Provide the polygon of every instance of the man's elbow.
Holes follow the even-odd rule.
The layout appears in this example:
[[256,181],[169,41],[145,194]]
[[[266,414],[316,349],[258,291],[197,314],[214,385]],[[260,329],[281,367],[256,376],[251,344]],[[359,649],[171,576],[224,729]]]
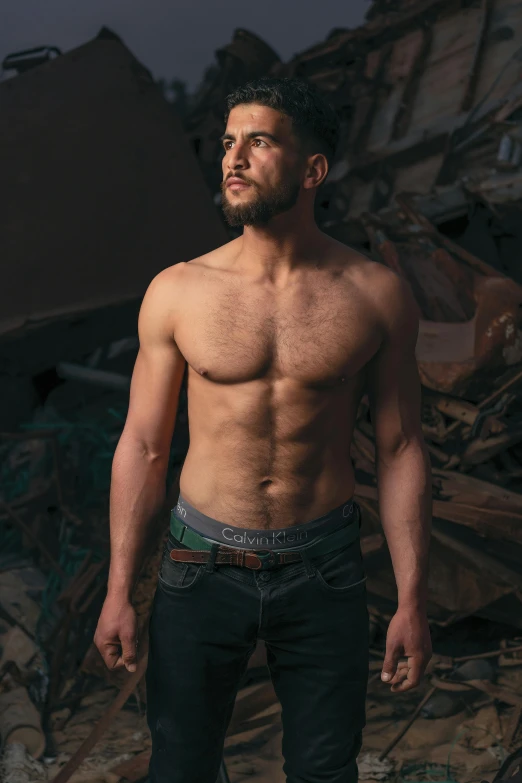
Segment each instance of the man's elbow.
[[156,467],[161,470],[165,468],[168,463],[169,455],[169,448],[163,444],[156,443],[153,439],[144,437],[134,432],[124,429],[121,436],[114,454],[113,468],[120,463],[126,463],[130,460],[140,462],[145,466]]
[[376,456],[378,461],[384,464],[389,464],[398,460],[409,459],[428,459],[428,453],[422,431],[409,433],[401,432],[390,434],[383,438],[376,437]]

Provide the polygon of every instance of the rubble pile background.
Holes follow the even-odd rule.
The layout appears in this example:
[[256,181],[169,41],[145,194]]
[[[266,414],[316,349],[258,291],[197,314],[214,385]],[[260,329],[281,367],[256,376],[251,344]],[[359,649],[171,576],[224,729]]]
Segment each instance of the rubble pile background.
[[[434,517],[430,572],[429,610],[435,654],[425,681],[419,691],[391,698],[379,679],[387,624],[395,608],[395,583],[378,513],[373,431],[366,397],[360,404],[352,447],[358,500],[364,511],[362,542],[367,568],[372,640],[367,726],[361,762],[361,779],[409,781],[489,781],[522,742],[522,266],[522,49],[522,3],[376,0],[359,30],[334,29],[327,39],[286,63],[253,33],[238,29],[179,118],[145,69],[110,31],[72,53],[41,62],[0,86],[0,142],[5,154],[4,178],[11,197],[0,218],[9,286],[0,294],[0,391],[5,402],[0,413],[0,737],[4,747],[2,779],[14,783],[42,780],[112,783],[145,780],[151,744],[145,721],[144,658],[136,674],[108,674],[91,642],[108,578],[108,494],[111,459],[125,419],[129,381],[137,349],[135,314],[147,283],[159,269],[222,244],[228,236],[219,214],[224,96],[237,85],[266,74],[306,78],[326,94],[341,115],[342,131],[337,157],[317,202],[317,222],[326,232],[408,279],[422,313],[417,355],[423,388],[423,429],[433,465]],[[264,648],[260,643],[245,675],[228,734],[221,780],[282,781],[280,709],[267,672]],[[177,493],[179,473],[188,447],[186,378],[182,390],[171,457],[167,511]],[[161,530],[134,596],[146,650],[146,627],[165,530]],[[78,169],[70,166],[84,147],[88,126],[94,158]],[[170,186],[181,177],[194,187],[190,198]],[[40,121],[27,123],[26,106],[40,105]],[[56,215],[68,225],[56,240]],[[117,241],[123,235],[130,239],[123,252]],[[77,110],[86,123],[70,123]]]
[[[520,403],[522,368],[521,306],[522,302],[522,145],[522,3],[424,2],[374,2],[364,26],[354,30],[335,29],[325,41],[283,63],[256,36],[238,29],[231,43],[218,52],[217,64],[195,97],[184,123],[215,201],[219,202],[223,99],[230,90],[249,79],[266,75],[300,77],[318,87],[336,108],[342,120],[341,138],[333,166],[317,201],[317,222],[327,233],[388,266],[409,281],[422,313],[417,353],[424,397],[423,428],[433,465],[435,514],[430,591],[430,619],[445,624],[473,613],[522,626],[521,582],[522,564],[522,407]],[[366,401],[362,400],[352,450],[358,480],[357,499],[364,506],[367,536],[381,534],[376,497],[373,434]],[[387,615],[393,610],[394,582],[384,540],[380,550],[374,537],[368,539],[369,590],[376,606]]]

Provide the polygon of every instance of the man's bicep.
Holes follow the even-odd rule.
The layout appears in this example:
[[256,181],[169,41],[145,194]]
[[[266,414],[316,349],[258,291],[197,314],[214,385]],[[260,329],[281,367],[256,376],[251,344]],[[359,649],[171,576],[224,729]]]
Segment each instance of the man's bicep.
[[185,360],[173,345],[170,350],[140,349],[136,362],[132,379],[126,429],[142,442],[152,455],[166,454],[169,450],[176,417],[180,391],[185,367]]
[[139,320],[139,332],[140,346],[132,377],[128,413],[125,427],[126,433],[139,441],[151,456],[168,456],[177,413],[180,391],[186,365],[186,361],[176,345],[172,328],[172,315],[164,291],[151,290],[147,294],[141,308]]

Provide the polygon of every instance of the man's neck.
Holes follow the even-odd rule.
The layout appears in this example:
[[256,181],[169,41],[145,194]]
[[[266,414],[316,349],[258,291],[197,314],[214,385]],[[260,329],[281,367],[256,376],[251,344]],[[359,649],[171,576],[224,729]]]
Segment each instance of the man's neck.
[[283,285],[287,282],[290,275],[299,268],[319,262],[318,251],[325,243],[325,236],[313,221],[298,226],[289,221],[278,221],[276,217],[267,226],[245,226],[241,240],[239,253],[236,261],[251,273],[266,276],[272,282]]

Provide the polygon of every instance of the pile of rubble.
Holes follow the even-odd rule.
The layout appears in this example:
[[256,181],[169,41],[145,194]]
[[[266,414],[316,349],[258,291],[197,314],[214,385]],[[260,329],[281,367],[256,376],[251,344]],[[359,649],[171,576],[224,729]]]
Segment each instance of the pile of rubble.
[[238,29],[231,43],[219,51],[218,62],[196,96],[184,124],[216,201],[219,193],[223,99],[227,92],[250,78],[266,75],[299,77],[309,81],[323,92],[341,116],[341,137],[335,161],[317,204],[317,219],[324,229],[351,245],[366,246],[366,236],[358,218],[364,212],[384,214],[395,210],[394,196],[399,193],[411,192],[422,214],[485,261],[519,279],[518,253],[522,248],[522,234],[518,217],[522,195],[521,146],[522,101],[520,32],[522,25],[522,4],[485,2],[441,0],[406,1],[374,3],[368,24],[353,30],[333,30],[327,40],[283,63],[257,37]]
[[[151,744],[145,721],[144,656],[136,673],[108,674],[91,642],[107,579],[107,497],[110,460],[124,420],[129,377],[136,349],[133,324],[144,287],[155,271],[222,243],[227,237],[202,178],[219,202],[223,97],[235,86],[263,74],[294,75],[310,80],[328,95],[343,120],[338,155],[317,203],[317,220],[325,231],[392,268],[410,282],[422,314],[417,354],[423,389],[423,428],[433,464],[434,518],[429,600],[435,655],[420,692],[391,697],[379,680],[387,623],[394,610],[395,583],[378,513],[373,434],[366,398],[361,401],[352,448],[358,499],[364,511],[363,539],[371,616],[372,658],[360,779],[489,781],[522,740],[522,486],[522,275],[518,261],[522,245],[521,59],[516,37],[522,26],[522,3],[377,0],[360,30],[334,30],[327,40],[284,64],[265,42],[243,29],[222,49],[184,119],[186,137],[146,72],[107,30],[97,40],[2,84],[4,172],[12,196],[0,219],[13,273],[5,292],[0,325],[0,389],[10,396],[11,419],[2,419],[0,522],[0,736],[5,747],[2,776],[11,783],[46,780],[114,783],[146,779]],[[242,684],[227,738],[221,780],[282,781],[280,709],[268,675],[264,645],[258,645]],[[161,534],[134,596],[145,635],[162,545]],[[173,446],[171,505],[187,443],[186,389],[184,385]],[[182,164],[195,191],[181,200],[168,182],[179,177]],[[55,214],[65,215],[59,249],[49,230]],[[23,106],[43,106],[41,123],[25,122]],[[119,187],[107,196],[111,219],[99,207],[108,180]],[[26,283],[44,257],[48,266],[29,291]],[[74,130],[63,113],[65,105],[83,119]],[[87,131],[98,166],[83,156]],[[27,171],[21,151],[31,148],[33,164]],[[68,159],[83,162],[72,175]],[[193,231],[193,214],[206,229]],[[182,149],[174,163],[171,149]]]
[[[108,509],[111,461],[125,421],[127,394],[126,389],[101,390],[75,378],[56,386],[19,432],[0,433],[0,653],[0,741],[4,751],[1,779],[7,783],[34,783],[53,779],[60,772],[65,780],[114,783],[124,776],[109,771],[151,745],[144,714],[145,688],[141,679],[146,661],[146,645],[138,673],[130,678],[124,673],[109,674],[92,642],[106,590],[109,548]],[[167,509],[161,530],[151,530],[151,557],[147,560],[134,599],[144,640],[168,518]],[[167,477],[175,491],[188,440],[186,387],[180,394],[180,409]],[[71,762],[72,770],[69,774],[65,765],[81,746],[81,758]],[[132,366],[136,355],[136,345],[125,360]],[[100,736],[104,741],[91,753]],[[171,491],[167,507],[174,504]]]
[[[374,254],[410,281],[422,313],[416,357],[423,386],[423,431],[432,462],[434,523],[430,570],[430,619],[445,624],[472,613],[522,626],[521,586],[522,544],[522,495],[519,488],[522,475],[522,407],[519,393],[522,376],[520,361],[520,328],[522,287],[445,237],[403,197],[397,196],[400,206],[395,223],[365,214],[363,220]],[[352,455],[358,478],[357,497],[367,512],[367,525],[376,533],[380,532],[374,462],[375,449],[367,402],[363,400],[355,429]],[[392,572],[381,557],[373,568],[369,560],[370,591],[385,605],[394,593]]]
[[[317,200],[317,222],[327,233],[383,263],[408,280],[422,312],[417,354],[424,395],[423,428],[433,465],[435,515],[430,588],[431,621],[445,624],[474,613],[522,626],[522,481],[522,362],[521,304],[522,202],[522,57],[518,34],[522,27],[522,3],[460,2],[425,0],[420,3],[383,0],[372,5],[366,25],[354,30],[333,30],[327,40],[283,63],[258,38],[238,29],[231,44],[218,52],[218,63],[196,97],[184,124],[217,203],[219,192],[223,99],[227,92],[247,79],[267,75],[300,77],[320,88],[341,116],[341,138],[330,174]],[[359,413],[352,451],[358,479],[357,497],[364,508],[369,587],[374,608],[388,617],[393,608],[394,580],[378,516],[372,427],[365,399]]]

